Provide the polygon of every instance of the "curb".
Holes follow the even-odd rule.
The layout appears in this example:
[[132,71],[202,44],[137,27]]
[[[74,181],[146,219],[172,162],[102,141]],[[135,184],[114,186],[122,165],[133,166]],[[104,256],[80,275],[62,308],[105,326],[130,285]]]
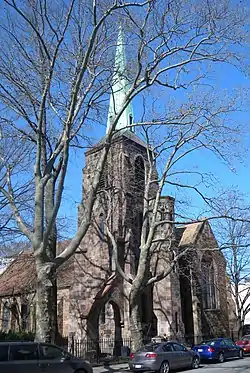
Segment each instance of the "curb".
[[120,363],[116,362],[118,363],[113,363],[109,364],[109,363],[104,364],[106,363],[98,364],[91,364],[92,368],[101,368],[108,369],[113,367],[117,369],[117,367],[118,369],[120,365],[121,367],[121,371],[128,371],[129,369],[128,364],[126,362],[122,363]]

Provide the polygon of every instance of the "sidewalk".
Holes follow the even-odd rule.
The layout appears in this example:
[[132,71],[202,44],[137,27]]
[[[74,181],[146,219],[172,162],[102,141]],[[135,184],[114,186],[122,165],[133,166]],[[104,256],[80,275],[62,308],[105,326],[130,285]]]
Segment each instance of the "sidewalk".
[[120,363],[118,364],[112,364],[104,366],[93,367],[93,373],[116,373],[126,371],[124,372],[129,372],[128,367],[128,363]]

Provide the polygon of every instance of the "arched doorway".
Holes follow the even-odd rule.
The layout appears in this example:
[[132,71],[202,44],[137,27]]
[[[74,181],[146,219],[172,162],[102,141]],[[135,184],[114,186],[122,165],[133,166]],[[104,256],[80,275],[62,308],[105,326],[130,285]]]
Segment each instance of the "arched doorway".
[[96,354],[96,358],[98,359],[103,356],[110,354],[116,356],[120,356],[121,354],[122,341],[121,324],[121,314],[120,309],[116,302],[110,299],[105,298],[96,300],[92,306],[87,319],[87,346],[89,351]]
[[101,312],[99,320],[99,333],[102,340],[102,336],[104,340],[108,341],[108,347],[104,342],[103,349],[105,353],[111,354],[115,356],[120,356],[121,354],[122,339],[121,326],[121,316],[120,309],[116,302],[110,299],[104,306],[104,308]]

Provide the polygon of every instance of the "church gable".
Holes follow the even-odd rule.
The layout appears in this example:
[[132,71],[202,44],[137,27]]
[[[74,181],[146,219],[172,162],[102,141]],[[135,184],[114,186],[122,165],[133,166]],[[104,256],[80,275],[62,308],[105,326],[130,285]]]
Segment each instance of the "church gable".
[[217,253],[221,256],[223,257],[223,255],[219,250],[218,244],[211,227],[208,221],[204,221],[202,228],[199,233],[196,240],[197,244],[197,247],[203,251],[206,250],[212,250]]
[[178,235],[180,240],[178,245],[179,247],[183,247],[194,246],[195,245],[200,233],[203,223],[204,222],[196,222],[198,223],[194,223],[183,226],[184,227],[177,228],[177,232],[180,232],[180,235],[177,234],[177,238],[178,237]]
[[178,247],[185,247],[192,246],[201,248],[206,249],[218,249],[218,244],[216,240],[210,225],[208,221],[200,221],[202,222],[191,223],[177,229],[179,240]]

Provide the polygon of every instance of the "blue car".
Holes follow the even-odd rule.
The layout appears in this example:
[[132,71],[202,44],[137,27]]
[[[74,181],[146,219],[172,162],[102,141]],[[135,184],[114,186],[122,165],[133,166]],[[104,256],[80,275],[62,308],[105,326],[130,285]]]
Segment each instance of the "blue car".
[[228,358],[233,358],[237,357],[239,358],[243,358],[243,351],[241,347],[236,345],[231,339],[219,338],[215,339],[213,339],[202,342],[200,345],[195,345],[192,349],[197,352],[199,353],[201,360],[215,360],[221,363],[222,363]]

